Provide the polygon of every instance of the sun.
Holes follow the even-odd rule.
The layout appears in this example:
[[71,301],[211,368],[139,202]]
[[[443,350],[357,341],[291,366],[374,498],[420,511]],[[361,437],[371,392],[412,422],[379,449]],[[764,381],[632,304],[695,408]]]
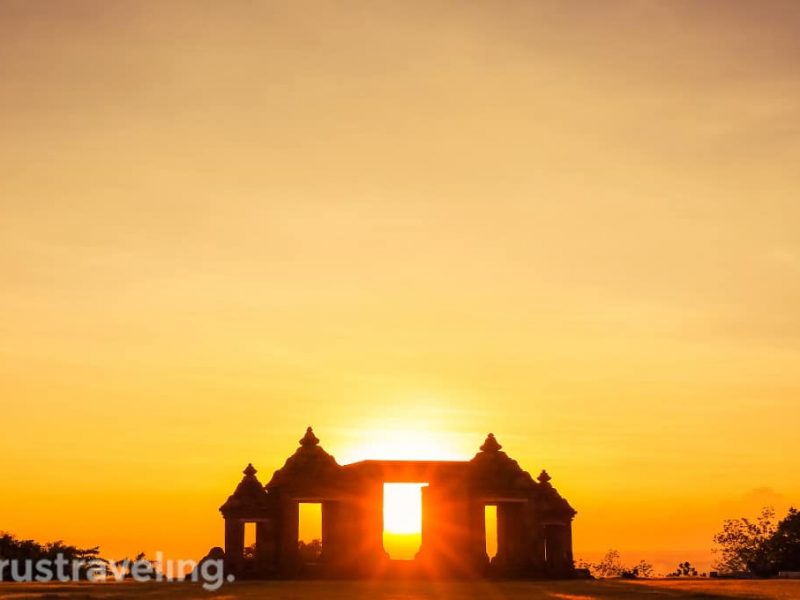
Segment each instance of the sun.
[[422,522],[422,504],[421,495],[422,489],[428,483],[384,483],[384,492],[383,514],[384,518],[384,532],[398,534],[415,534],[421,532]]

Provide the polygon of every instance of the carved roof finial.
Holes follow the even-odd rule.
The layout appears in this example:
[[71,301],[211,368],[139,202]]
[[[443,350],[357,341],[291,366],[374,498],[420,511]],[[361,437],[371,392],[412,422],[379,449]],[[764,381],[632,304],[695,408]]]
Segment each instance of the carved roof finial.
[[486,452],[498,452],[502,447],[496,439],[493,433],[489,433],[484,443],[480,448],[481,451]]
[[551,479],[552,479],[550,475],[548,474],[546,470],[543,469],[537,479],[542,484],[548,484]]
[[302,447],[311,447],[319,445],[319,439],[314,435],[312,427],[309,426],[306,431],[304,436],[299,442]]
[[232,494],[220,509],[225,517],[237,515],[241,516],[240,512],[245,508],[245,512],[259,508],[263,508],[267,500],[266,492],[256,476],[257,470],[249,463],[243,471],[244,476],[237,486]]

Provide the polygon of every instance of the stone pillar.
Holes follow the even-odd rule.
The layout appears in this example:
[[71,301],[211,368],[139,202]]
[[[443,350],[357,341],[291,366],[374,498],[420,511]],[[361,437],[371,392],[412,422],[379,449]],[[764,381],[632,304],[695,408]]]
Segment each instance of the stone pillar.
[[510,574],[521,573],[529,559],[525,539],[528,528],[525,516],[526,504],[521,502],[505,502],[498,504],[497,510],[498,532],[498,553],[495,561],[498,570]]
[[574,568],[573,545],[572,532],[572,523],[571,521],[565,525],[565,545],[567,566],[571,575]]
[[530,500],[526,508],[527,520],[527,525],[524,534],[524,540],[526,560],[526,575],[540,577],[546,575],[545,542],[545,530],[540,518],[535,504]]
[[338,503],[335,510],[338,514],[338,518],[329,515],[328,538],[324,541],[323,553],[327,553],[330,547],[334,554],[335,568],[340,575],[355,575],[363,568],[362,523],[363,500],[359,497],[346,499]]
[[225,555],[228,566],[234,573],[238,572],[241,567],[243,562],[244,546],[244,534],[245,526],[243,521],[239,519],[227,518],[225,521]]
[[326,571],[335,575],[339,565],[344,557],[343,554],[346,549],[346,545],[349,541],[345,535],[342,535],[342,503],[338,501],[324,501],[321,506],[322,530],[321,534],[322,549],[321,562],[326,564]]
[[298,559],[299,517],[299,509],[298,502],[291,498],[284,498],[281,504],[281,510],[279,530],[279,568],[280,574],[286,577],[290,577],[296,575],[299,566]]
[[432,492],[429,486],[422,486],[421,491],[422,521],[421,526],[421,542],[418,557],[421,560],[426,561],[430,555],[437,536],[436,527],[435,504],[432,497]]
[[377,483],[370,485],[367,496],[367,501],[365,513],[366,519],[365,544],[371,554],[370,559],[371,564],[377,567],[384,562],[388,560],[388,555],[384,549],[383,544],[383,539],[384,521],[383,517],[384,485],[382,481],[378,481]]
[[545,539],[547,566],[549,574],[556,577],[565,577],[570,575],[573,569],[571,545],[571,526],[568,524],[549,524],[545,526]]
[[379,481],[366,483],[355,491],[353,500],[349,501],[346,509],[347,513],[345,530],[348,562],[352,571],[360,575],[368,576],[375,573],[380,566],[388,557],[383,547],[383,483]]
[[474,556],[475,529],[473,506],[463,486],[438,484],[435,489],[431,486],[430,502],[434,507],[431,521],[436,524],[428,529],[435,532],[427,547],[434,572],[441,575],[465,576],[473,573],[475,561]]
[[468,507],[468,537],[469,541],[468,548],[469,559],[471,564],[471,571],[476,575],[485,574],[489,566],[489,557],[487,552],[486,523],[486,506],[482,501],[476,500],[471,500]]
[[497,554],[495,560],[496,565],[505,567],[509,562],[512,551],[513,544],[512,540],[515,524],[510,517],[507,505],[500,502],[497,506],[497,529],[498,539]]
[[257,574],[260,576],[266,576],[274,570],[277,559],[277,538],[275,525],[274,521],[262,519],[256,522],[256,547],[255,558]]
[[323,501],[321,504],[321,534],[322,552],[321,561],[325,561],[328,556],[335,556],[336,552],[336,538],[334,529],[335,525],[336,503],[331,501]]

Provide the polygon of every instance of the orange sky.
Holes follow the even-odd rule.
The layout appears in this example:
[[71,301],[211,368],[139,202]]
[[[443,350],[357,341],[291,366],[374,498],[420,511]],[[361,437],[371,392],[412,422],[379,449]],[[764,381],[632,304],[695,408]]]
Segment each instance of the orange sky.
[[251,460],[266,480],[291,452],[308,424],[340,462],[404,451],[411,458],[469,458],[491,430],[509,453],[533,473],[545,466],[576,509],[575,544],[577,557],[616,547],[632,561],[661,554],[705,558],[721,519],[800,502],[800,412],[800,169],[800,4],[792,1],[444,2],[37,2],[2,0],[0,12],[0,527],[22,536],[101,545],[109,555],[160,550],[192,557],[223,541],[219,507]]

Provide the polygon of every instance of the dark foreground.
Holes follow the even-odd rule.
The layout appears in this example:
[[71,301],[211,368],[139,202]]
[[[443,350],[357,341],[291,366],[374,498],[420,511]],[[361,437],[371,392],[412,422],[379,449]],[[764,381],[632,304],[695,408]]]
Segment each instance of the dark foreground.
[[0,599],[78,600],[103,599],[153,599],[168,598],[180,600],[194,599],[219,600],[259,599],[290,600],[586,600],[658,600],[687,599],[708,600],[740,598],[774,600],[800,600],[800,580],[741,581],[721,580],[661,580],[639,581],[602,580],[597,581],[485,582],[418,582],[414,581],[350,582],[253,582],[229,584],[215,592],[206,592],[195,584],[147,584],[125,583],[93,584],[18,584],[0,583]]

